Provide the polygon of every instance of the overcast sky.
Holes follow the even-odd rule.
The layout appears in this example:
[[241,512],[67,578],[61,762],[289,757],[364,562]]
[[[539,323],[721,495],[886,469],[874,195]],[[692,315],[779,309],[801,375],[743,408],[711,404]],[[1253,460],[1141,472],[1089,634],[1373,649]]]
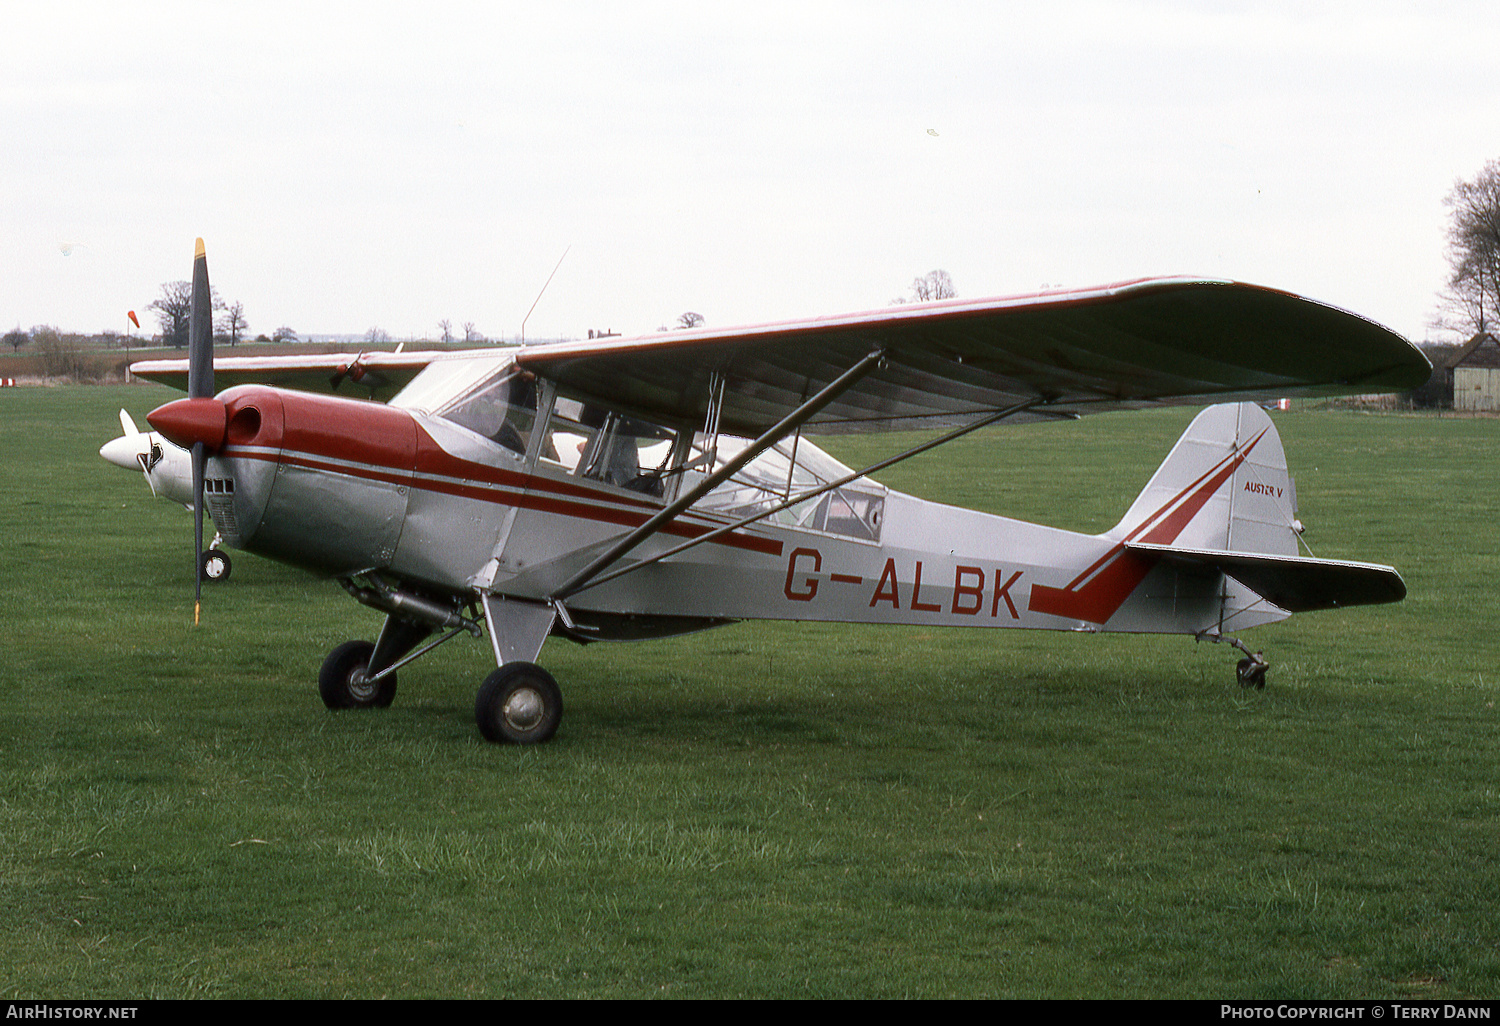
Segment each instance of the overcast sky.
[[189,278],[194,237],[205,237],[213,281],[223,299],[242,301],[252,332],[359,333],[376,326],[396,337],[435,336],[440,319],[510,339],[561,256],[568,255],[525,327],[527,338],[649,331],[692,309],[715,327],[884,307],[922,273],[943,267],[966,299],[1161,274],[1200,274],[1275,286],[1348,308],[1421,341],[1444,280],[1445,194],[1500,153],[1500,3],[1484,2],[915,2],[591,3],[77,2],[50,0],[8,10],[0,95],[0,329],[50,323],[75,331],[125,330],[127,309],[144,312],[164,282]]

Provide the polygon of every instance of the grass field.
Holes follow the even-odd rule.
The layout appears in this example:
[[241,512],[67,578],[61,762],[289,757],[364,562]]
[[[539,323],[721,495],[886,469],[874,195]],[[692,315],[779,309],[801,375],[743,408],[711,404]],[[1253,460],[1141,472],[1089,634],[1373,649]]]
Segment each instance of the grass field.
[[[1500,686],[1498,420],[1303,412],[1277,417],[1316,554],[1394,563],[1411,589],[1404,604],[1306,616],[1247,635],[1274,663],[1265,692],[1238,688],[1232,649],[1180,639],[761,623],[641,646],[548,646],[541,659],[562,683],[569,711],[554,743],[524,750],[482,743],[472,721],[473,693],[490,666],[487,644],[458,641],[403,671],[395,706],[374,715],[325,712],[312,681],[335,643],[374,634],[380,620],[333,585],[244,554],[227,584],[207,589],[204,626],[191,627],[191,519],[95,455],[125,404],[137,418],[173,393],[152,386],[0,390],[0,644],[0,997],[988,997],[1439,998],[1500,996]],[[1084,530],[1104,530],[1121,514],[1193,412],[1167,411],[990,431],[884,473],[886,483],[922,495]],[[829,446],[850,462],[891,448],[889,437]]]

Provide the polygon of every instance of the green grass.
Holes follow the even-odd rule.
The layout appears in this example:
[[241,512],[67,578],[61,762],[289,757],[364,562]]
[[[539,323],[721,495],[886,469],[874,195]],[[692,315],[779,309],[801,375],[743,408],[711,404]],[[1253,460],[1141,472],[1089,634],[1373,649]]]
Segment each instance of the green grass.
[[[227,584],[207,589],[204,626],[191,627],[191,519],[95,455],[125,404],[137,419],[171,392],[125,387],[0,391],[0,515],[0,997],[981,997],[1450,998],[1500,994],[1500,750],[1496,660],[1499,478],[1492,470],[1500,421],[1304,412],[1278,418],[1316,554],[1393,562],[1411,588],[1404,604],[1306,616],[1248,634],[1274,663],[1264,693],[1235,686],[1232,650],[1182,639],[759,623],[635,647],[549,645],[541,658],[563,684],[568,710],[557,740],[534,750],[487,746],[472,725],[472,695],[489,667],[488,645],[458,641],[404,670],[395,706],[378,714],[330,714],[312,681],[326,651],[379,625],[334,584],[245,555]],[[883,481],[918,494],[1093,532],[1113,524],[1192,414],[1166,411],[990,431],[886,472]],[[830,445],[847,462],[892,450],[889,437]]]

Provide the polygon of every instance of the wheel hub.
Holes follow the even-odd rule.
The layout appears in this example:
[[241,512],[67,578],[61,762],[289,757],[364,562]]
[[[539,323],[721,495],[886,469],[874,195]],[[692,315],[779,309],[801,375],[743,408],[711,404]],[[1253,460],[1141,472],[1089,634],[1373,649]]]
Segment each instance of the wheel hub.
[[528,730],[533,728],[542,720],[545,709],[544,701],[537,690],[527,687],[520,687],[506,699],[502,709],[502,713],[507,723],[513,728],[519,730]]
[[357,701],[362,703],[372,700],[378,689],[376,684],[371,682],[366,668],[358,668],[351,671],[348,678],[348,692]]

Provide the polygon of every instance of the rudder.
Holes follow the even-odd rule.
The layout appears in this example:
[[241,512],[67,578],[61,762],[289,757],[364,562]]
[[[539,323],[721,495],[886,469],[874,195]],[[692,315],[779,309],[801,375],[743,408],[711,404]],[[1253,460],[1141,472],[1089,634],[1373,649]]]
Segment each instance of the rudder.
[[1221,404],[1205,409],[1193,420],[1122,519],[1107,535],[1125,542],[1196,549],[1284,555],[1297,554],[1296,495],[1279,436],[1268,414],[1254,403]]

